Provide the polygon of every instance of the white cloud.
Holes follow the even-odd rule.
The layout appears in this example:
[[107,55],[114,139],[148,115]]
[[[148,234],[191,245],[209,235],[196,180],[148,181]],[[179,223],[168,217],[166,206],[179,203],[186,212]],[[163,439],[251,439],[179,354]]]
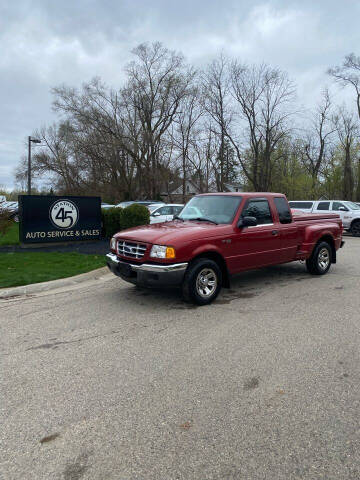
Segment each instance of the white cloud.
[[134,0],[91,2],[84,0],[58,2],[19,0],[15,2],[3,2],[0,8],[0,184],[12,185],[12,172],[24,152],[24,140],[33,130],[55,118],[51,108],[50,87],[62,83],[78,85],[94,76],[101,76],[106,83],[116,86],[122,82],[124,65],[130,58],[130,50],[140,42],[160,40],[171,49],[181,50],[192,63],[200,66],[222,51],[249,63],[265,61],[286,70],[298,85],[299,103],[310,107],[315,101],[324,84],[330,82],[325,73],[327,67],[339,63],[345,54],[355,50],[360,44],[360,32],[358,28],[359,4],[354,2],[340,3],[334,0],[309,1],[279,0],[267,1],[239,0],[185,0],[181,2]]

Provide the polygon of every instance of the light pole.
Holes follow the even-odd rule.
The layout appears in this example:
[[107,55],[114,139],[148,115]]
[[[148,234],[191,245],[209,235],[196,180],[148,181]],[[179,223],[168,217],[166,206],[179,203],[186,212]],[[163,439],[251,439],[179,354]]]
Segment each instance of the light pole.
[[31,195],[31,143],[35,143],[37,144],[41,143],[41,140],[28,136],[28,195]]

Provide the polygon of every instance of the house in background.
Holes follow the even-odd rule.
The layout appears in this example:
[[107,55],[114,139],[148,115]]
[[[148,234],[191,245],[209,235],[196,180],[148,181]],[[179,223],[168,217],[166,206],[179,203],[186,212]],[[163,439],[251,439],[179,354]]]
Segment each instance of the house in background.
[[[169,185],[169,193],[165,192],[161,194],[161,198],[166,202],[181,203],[183,202],[183,184],[180,178],[179,182],[174,182]],[[186,203],[192,196],[202,193],[215,193],[219,191],[214,183],[210,185],[207,191],[204,191],[195,180],[187,179],[185,183],[185,199]],[[239,183],[225,183],[223,192],[240,192],[244,191],[244,186]]]

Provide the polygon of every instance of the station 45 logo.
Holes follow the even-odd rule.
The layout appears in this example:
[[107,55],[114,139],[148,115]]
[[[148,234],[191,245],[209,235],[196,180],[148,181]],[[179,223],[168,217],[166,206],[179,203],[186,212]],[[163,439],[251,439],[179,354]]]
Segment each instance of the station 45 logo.
[[57,200],[50,208],[50,219],[54,226],[58,228],[64,229],[68,229],[72,227],[77,223],[79,216],[78,208],[74,203],[69,200]]

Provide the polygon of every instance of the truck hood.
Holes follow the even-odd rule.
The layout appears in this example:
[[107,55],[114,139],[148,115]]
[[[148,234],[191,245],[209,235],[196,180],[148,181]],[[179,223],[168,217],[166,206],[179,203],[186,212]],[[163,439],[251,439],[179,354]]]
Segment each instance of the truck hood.
[[231,229],[232,225],[217,225],[205,222],[187,221],[173,221],[148,225],[133,228],[122,231],[113,236],[119,239],[131,240],[145,243],[167,245],[175,245],[177,241],[185,242],[202,238],[207,238],[223,234]]

